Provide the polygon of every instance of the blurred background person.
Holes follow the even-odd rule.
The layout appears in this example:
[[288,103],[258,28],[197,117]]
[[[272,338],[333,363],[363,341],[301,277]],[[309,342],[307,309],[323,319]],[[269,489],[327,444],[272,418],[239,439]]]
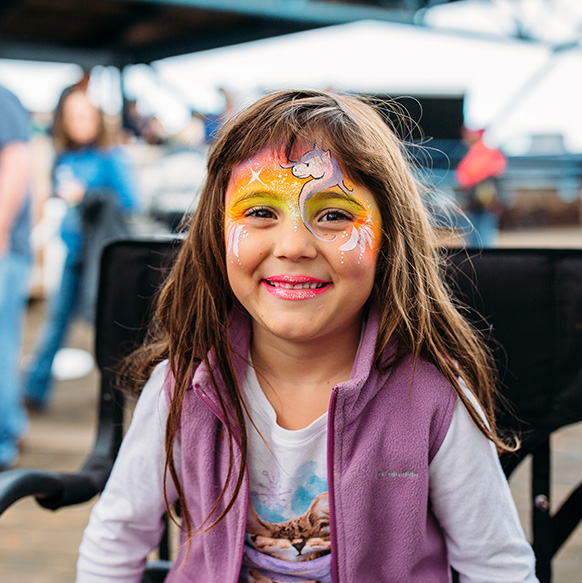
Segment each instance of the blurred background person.
[[30,230],[30,199],[28,187],[30,169],[28,144],[30,120],[27,112],[14,94],[0,86],[0,470],[10,467],[17,462],[19,442],[27,429],[27,417],[22,402],[22,394],[18,372],[21,346],[21,335],[27,297],[31,255],[29,242]]
[[136,181],[133,168],[120,147],[116,145],[106,127],[103,113],[91,102],[83,87],[73,86],[65,90],[59,101],[54,117],[53,138],[57,155],[53,170],[53,194],[67,206],[61,228],[61,236],[66,248],[66,256],[59,289],[50,300],[46,319],[24,380],[26,401],[30,408],[44,410],[50,402],[53,382],[51,370],[56,353],[64,345],[72,316],[79,316],[90,322],[94,320],[99,258],[104,242],[113,237],[129,233],[127,218],[137,207]]
[[484,248],[496,246],[499,231],[499,218],[504,209],[504,204],[500,195],[499,178],[504,174],[507,167],[507,161],[504,155],[500,150],[487,146],[483,140],[484,130],[471,130],[465,127],[462,131],[463,139],[469,149],[461,160],[455,172],[455,179],[461,193],[460,204],[470,224],[464,227],[465,242],[468,247],[475,247]]
[[223,105],[220,113],[204,113],[191,109],[190,113],[192,121],[197,120],[202,126],[203,140],[206,145],[211,144],[214,139],[215,135],[224,123],[232,117],[240,107],[240,97],[233,92],[223,87],[217,89],[223,100]]
[[122,113],[122,128],[129,142],[135,139],[142,140],[151,145],[161,145],[165,143],[168,137],[166,131],[158,117],[149,115],[143,115],[139,112],[137,100],[134,99],[125,101]]

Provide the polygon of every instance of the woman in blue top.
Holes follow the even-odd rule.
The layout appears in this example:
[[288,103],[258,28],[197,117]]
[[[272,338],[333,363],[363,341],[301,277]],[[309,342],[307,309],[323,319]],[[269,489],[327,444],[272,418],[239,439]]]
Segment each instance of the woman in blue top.
[[61,235],[67,249],[67,253],[59,291],[53,296],[46,321],[25,379],[25,396],[29,405],[42,410],[48,405],[51,391],[51,369],[55,355],[64,343],[71,317],[76,314],[92,322],[96,295],[99,254],[105,240],[128,233],[126,218],[136,207],[136,186],[132,165],[119,147],[113,146],[105,126],[103,115],[81,88],[74,87],[63,93],[55,112],[53,136],[57,155],[53,171],[53,193],[68,205],[61,228]]

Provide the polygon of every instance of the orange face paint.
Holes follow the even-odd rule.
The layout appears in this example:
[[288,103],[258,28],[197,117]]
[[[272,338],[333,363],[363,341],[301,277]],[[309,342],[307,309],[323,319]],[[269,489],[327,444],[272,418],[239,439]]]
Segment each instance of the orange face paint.
[[302,227],[308,229],[315,238],[326,243],[334,242],[340,252],[375,253],[380,243],[381,227],[380,214],[374,199],[366,190],[346,181],[339,165],[328,150],[316,147],[309,150],[296,160],[287,160],[271,150],[264,150],[237,168],[232,176],[226,196],[226,224],[228,252],[238,257],[239,246],[248,233],[244,227],[244,219],[258,209],[270,209],[285,216],[293,223],[296,230]]

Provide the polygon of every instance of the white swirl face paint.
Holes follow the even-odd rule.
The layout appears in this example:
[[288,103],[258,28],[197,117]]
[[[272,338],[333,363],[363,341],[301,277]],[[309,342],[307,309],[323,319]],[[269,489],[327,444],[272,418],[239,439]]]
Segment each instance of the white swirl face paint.
[[238,260],[239,256],[239,248],[241,240],[247,235],[244,225],[233,223],[235,222],[229,222],[227,229],[227,255],[234,255]]

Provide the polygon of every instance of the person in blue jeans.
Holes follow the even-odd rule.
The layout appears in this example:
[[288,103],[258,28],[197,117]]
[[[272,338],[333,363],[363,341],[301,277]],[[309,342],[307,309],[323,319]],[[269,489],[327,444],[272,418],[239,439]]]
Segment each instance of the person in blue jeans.
[[10,467],[17,462],[19,441],[26,431],[28,422],[23,404],[18,368],[20,359],[22,326],[26,303],[31,256],[29,243],[30,227],[30,199],[28,190],[29,168],[29,151],[28,147],[30,122],[29,115],[14,94],[0,85],[0,470]]
[[83,88],[74,87],[63,93],[56,110],[53,133],[57,155],[53,171],[53,194],[66,202],[67,208],[61,228],[61,236],[66,246],[67,252],[59,291],[50,300],[48,314],[30,365],[25,376],[25,397],[29,407],[42,410],[49,405],[53,385],[51,371],[56,352],[63,346],[73,316],[80,316],[89,321],[93,321],[95,305],[99,254],[105,239],[128,233],[126,218],[137,206],[136,185],[133,169],[121,148],[112,145],[104,123],[103,114],[91,101]]

